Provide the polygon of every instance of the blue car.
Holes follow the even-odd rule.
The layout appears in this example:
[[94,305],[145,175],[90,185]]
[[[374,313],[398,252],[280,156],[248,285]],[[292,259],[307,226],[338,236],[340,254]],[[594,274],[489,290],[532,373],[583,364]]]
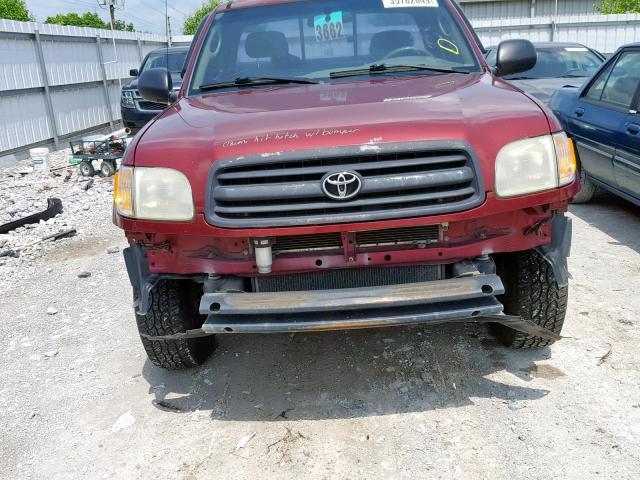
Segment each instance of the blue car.
[[582,188],[573,203],[585,203],[591,199],[597,187],[601,187],[633,203],[640,205],[640,135],[639,92],[640,80],[640,42],[621,47],[581,88],[563,88],[554,93],[549,104],[567,132],[573,137],[577,147]]

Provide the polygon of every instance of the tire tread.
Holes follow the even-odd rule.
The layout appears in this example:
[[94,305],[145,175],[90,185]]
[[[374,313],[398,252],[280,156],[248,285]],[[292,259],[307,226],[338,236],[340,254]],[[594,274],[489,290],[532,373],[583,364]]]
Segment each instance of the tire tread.
[[[151,299],[149,312],[145,315],[136,314],[138,330],[141,334],[151,336],[164,336],[182,333],[187,330],[186,325],[191,324],[189,298],[185,294],[183,282],[175,280],[162,280],[151,290]],[[159,367],[172,370],[178,370],[190,368],[200,365],[214,348],[213,337],[207,337],[199,339],[177,340],[154,340],[141,336],[141,340],[150,361]]]
[[[506,293],[502,298],[506,314],[517,315],[529,320],[555,333],[561,333],[565,317],[568,299],[568,287],[558,287],[554,274],[553,269],[540,253],[535,250],[513,253],[503,260],[503,268],[508,270],[506,277],[510,283],[506,287]],[[553,340],[524,333],[500,325],[497,330],[500,338],[506,345],[515,348],[523,349],[544,347],[553,344]]]

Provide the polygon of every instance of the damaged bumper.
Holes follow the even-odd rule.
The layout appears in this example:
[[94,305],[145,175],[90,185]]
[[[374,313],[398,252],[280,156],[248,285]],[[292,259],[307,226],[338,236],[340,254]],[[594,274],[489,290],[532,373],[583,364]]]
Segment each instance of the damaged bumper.
[[440,323],[450,321],[463,321],[485,316],[499,315],[503,308],[493,295],[504,293],[504,288],[498,275],[478,275],[472,277],[390,286],[317,291],[260,293],[210,293],[203,296],[200,305],[200,313],[209,315],[201,329],[207,333],[258,333],[297,332],[354,329],[413,324],[418,323]]
[[[134,292],[134,304],[138,315],[145,315],[149,308],[150,293],[159,280],[172,278],[192,280],[205,285],[199,308],[200,314],[207,316],[202,328],[168,337],[148,337],[157,340],[192,338],[220,333],[265,333],[323,331],[417,324],[435,324],[461,322],[499,323],[522,332],[554,340],[559,339],[558,335],[525,319],[503,314],[503,306],[496,297],[504,293],[504,286],[494,270],[480,268],[474,274],[455,276],[449,279],[375,287],[322,290],[262,292],[243,292],[236,288],[206,288],[208,273],[193,275],[157,273],[150,272],[149,266],[154,260],[148,259],[145,247],[135,245],[125,250],[125,260]],[[564,216],[556,214],[549,219],[553,233],[551,243],[537,249],[552,267],[559,286],[566,285],[568,276],[566,261],[569,252],[571,233],[571,221]],[[545,222],[530,228],[529,236],[540,235],[544,228],[549,228]],[[429,249],[415,250],[421,252]]]
[[359,329],[422,324],[432,325],[450,323],[499,323],[522,332],[558,341],[559,335],[521,317],[503,315],[503,305],[494,297],[505,292],[500,277],[494,274],[481,274],[468,277],[410,284],[379,287],[301,292],[252,293],[220,292],[204,294],[198,311],[208,317],[201,328],[169,336],[143,336],[151,340],[172,340],[197,338],[213,334],[232,333],[285,333]]

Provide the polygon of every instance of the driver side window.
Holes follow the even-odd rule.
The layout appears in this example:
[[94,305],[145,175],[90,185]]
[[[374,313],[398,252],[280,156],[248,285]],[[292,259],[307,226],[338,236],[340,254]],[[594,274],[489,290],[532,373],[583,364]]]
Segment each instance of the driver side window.
[[608,103],[627,109],[631,109],[633,99],[640,83],[640,52],[636,51],[629,51],[621,54],[615,63],[610,65],[607,69],[602,72],[597,79],[591,86],[586,94],[586,98],[596,101]]

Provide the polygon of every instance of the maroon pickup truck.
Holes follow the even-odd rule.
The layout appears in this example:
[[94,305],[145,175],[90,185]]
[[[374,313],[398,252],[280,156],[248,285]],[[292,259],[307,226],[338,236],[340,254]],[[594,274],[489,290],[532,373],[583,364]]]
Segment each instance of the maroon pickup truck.
[[161,68],[143,72],[137,87],[148,101],[175,101],[140,132],[129,147],[116,180],[114,222],[124,230],[130,246],[125,252],[139,331],[150,360],[160,367],[178,369],[199,365],[214,350],[214,334],[300,332],[453,322],[485,322],[506,345],[521,348],[545,346],[560,338],[568,296],[567,265],[572,227],[564,212],[577,190],[574,146],[547,108],[499,78],[531,68],[537,59],[532,44],[523,40],[507,40],[499,46],[494,70],[483,61],[483,47],[456,3],[450,0],[236,0],[222,4],[201,23],[187,58],[180,93],[173,94],[171,76]]

